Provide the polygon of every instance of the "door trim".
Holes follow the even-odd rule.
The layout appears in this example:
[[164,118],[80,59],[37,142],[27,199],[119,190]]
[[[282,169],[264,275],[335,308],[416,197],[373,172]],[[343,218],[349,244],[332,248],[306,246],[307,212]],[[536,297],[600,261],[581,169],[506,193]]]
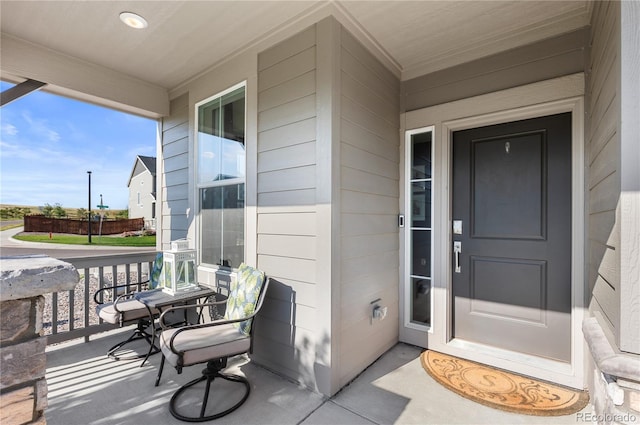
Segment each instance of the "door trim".
[[[434,300],[433,321],[430,334],[422,336],[429,348],[446,353],[577,388],[585,388],[585,377],[586,353],[581,332],[581,325],[585,312],[585,197],[584,98],[584,74],[581,73],[449,103],[406,113],[402,116],[403,131],[432,125],[435,129],[434,140],[434,162],[439,166],[434,172],[434,215],[433,219],[434,237]],[[572,112],[572,236],[571,269],[572,273],[571,364],[560,362],[458,340],[452,339],[451,253],[451,181],[452,135],[453,131],[554,114]],[[415,331],[411,332],[401,329],[400,336],[407,335],[408,342],[415,341]]]

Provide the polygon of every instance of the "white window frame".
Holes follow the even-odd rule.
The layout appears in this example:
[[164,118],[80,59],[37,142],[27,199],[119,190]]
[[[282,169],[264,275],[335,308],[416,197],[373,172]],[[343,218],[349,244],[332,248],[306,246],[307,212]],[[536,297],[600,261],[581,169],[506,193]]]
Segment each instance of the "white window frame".
[[[419,128],[405,131],[404,190],[405,231],[404,246],[404,274],[403,278],[404,292],[404,327],[411,329],[428,332],[432,329],[434,317],[433,311],[434,305],[434,234],[435,230],[434,223],[434,182],[436,162],[434,160],[435,148],[435,126],[427,126]],[[432,166],[430,182],[431,182],[431,225],[430,229],[431,233],[430,268],[430,325],[416,323],[411,320],[412,307],[412,273],[411,275],[413,257],[412,238],[412,209],[411,205],[412,195],[411,189],[412,183],[412,170],[413,154],[412,136],[418,134],[430,132],[432,136],[431,147],[431,154]]]
[[194,164],[193,177],[195,192],[194,196],[196,215],[196,245],[198,253],[198,266],[204,270],[217,271],[220,266],[213,264],[202,262],[202,250],[200,249],[202,240],[201,233],[202,227],[200,209],[200,190],[206,188],[230,185],[244,183],[244,199],[245,203],[244,210],[244,250],[243,257],[247,259],[246,206],[246,201],[247,197],[246,188],[247,161],[245,156],[245,164],[244,177],[240,178],[228,179],[204,184],[200,184],[198,179],[199,163],[199,138],[198,134],[199,122],[199,107],[236,90],[240,88],[244,88],[245,107],[245,120],[244,124],[245,144],[245,152],[246,154],[247,132],[247,81],[245,80],[206,98],[194,104],[194,127],[193,131],[194,148],[193,152]]

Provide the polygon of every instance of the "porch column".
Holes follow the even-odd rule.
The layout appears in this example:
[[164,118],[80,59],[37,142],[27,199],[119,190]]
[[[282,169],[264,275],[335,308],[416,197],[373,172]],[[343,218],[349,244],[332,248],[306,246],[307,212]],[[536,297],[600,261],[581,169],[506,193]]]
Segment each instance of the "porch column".
[[44,410],[47,406],[47,386],[45,378],[47,338],[43,336],[42,328],[44,304],[44,294],[54,292],[72,290],[79,281],[79,275],[73,265],[45,256],[31,257],[5,257],[0,260],[0,423],[23,424],[45,424]]

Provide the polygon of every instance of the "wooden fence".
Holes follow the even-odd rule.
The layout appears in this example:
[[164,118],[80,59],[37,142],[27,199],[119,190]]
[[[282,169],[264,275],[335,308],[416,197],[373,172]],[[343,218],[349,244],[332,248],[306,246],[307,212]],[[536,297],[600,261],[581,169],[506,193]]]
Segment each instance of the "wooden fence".
[[[41,215],[28,215],[24,217],[24,231],[29,232],[64,233],[69,234],[88,235],[88,224],[87,220],[83,220],[63,218],[52,218]],[[103,220],[101,225],[99,220],[91,221],[91,232],[94,236],[100,234],[105,235],[118,234],[130,231],[139,231],[144,229],[144,218],[136,218],[134,219],[127,219]]]

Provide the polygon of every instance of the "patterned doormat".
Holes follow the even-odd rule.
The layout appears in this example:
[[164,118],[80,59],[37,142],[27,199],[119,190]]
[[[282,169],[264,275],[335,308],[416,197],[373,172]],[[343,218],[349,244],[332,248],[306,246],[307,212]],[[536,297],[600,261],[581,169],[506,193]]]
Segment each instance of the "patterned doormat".
[[485,365],[427,350],[421,354],[421,360],[423,367],[431,377],[447,388],[464,397],[487,406],[502,410],[523,414],[541,416],[558,416],[572,414],[581,410],[587,405],[589,398],[587,391],[578,391],[504,371]]

